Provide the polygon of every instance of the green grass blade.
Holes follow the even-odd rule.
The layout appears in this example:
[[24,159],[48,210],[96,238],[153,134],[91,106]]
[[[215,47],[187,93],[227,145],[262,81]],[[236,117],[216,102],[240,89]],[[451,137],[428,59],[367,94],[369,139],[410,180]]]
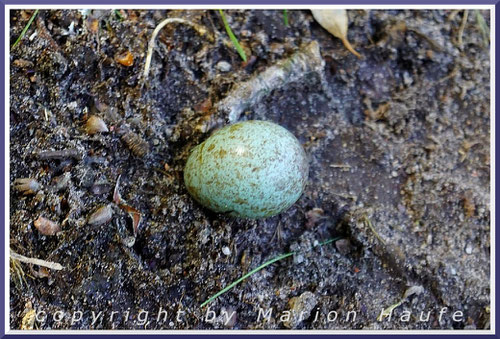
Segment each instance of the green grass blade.
[[283,16],[284,24],[285,26],[289,26],[288,14],[288,10],[286,9],[284,9],[283,12]]
[[[254,274],[266,267],[280,260],[284,259],[293,255],[298,252],[290,252],[288,253],[282,254],[264,263],[241,277],[202,303],[200,307],[202,307],[214,300],[218,297],[231,289],[249,277]],[[323,242],[318,244],[312,247],[319,247],[333,242],[337,240],[341,239],[341,237],[336,237]]]
[[118,17],[119,21],[123,21],[124,19],[124,18],[120,12],[120,10],[116,9],[114,11],[115,16]]
[[484,45],[487,46],[490,40],[489,33],[489,28],[484,18],[479,11],[480,10],[475,10],[476,15],[476,19],[480,30],[483,37]]
[[201,304],[201,308],[202,307],[209,303],[224,293],[228,291],[241,282],[252,275],[264,268],[274,263],[275,262],[290,256],[291,256],[296,253],[295,252],[291,252],[289,253],[283,254],[272,259],[259,266],[232,283],[231,284],[214,295]]
[[30,26],[34,20],[39,11],[39,9],[36,9],[34,13],[32,15],[27,24],[24,28],[19,36],[13,45],[12,44],[11,50],[17,46],[26,33]]
[[333,238],[325,241],[313,246],[313,248],[318,247],[320,247],[328,244],[338,240],[342,238],[340,237],[335,237],[337,238]]
[[236,37],[232,31],[222,10],[223,9],[219,9],[219,12],[223,21],[226,30],[232,42],[243,61],[246,62],[247,58],[245,53],[243,49],[239,43]]

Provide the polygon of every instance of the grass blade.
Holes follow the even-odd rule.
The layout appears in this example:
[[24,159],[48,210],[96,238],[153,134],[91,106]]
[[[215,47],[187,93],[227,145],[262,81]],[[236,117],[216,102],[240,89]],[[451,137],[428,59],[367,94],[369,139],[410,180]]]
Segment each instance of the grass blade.
[[479,11],[480,10],[475,10],[477,23],[481,32],[483,38],[484,46],[487,46],[490,40],[489,33],[489,28],[484,18]]
[[232,31],[222,10],[223,9],[219,9],[219,12],[223,21],[226,30],[232,42],[243,61],[246,62],[247,58],[245,53],[243,49],[239,43],[236,37]]
[[115,16],[118,17],[119,21],[123,21],[124,19],[123,15],[120,12],[120,10],[116,9],[114,11]]
[[288,14],[288,10],[286,9],[284,9],[283,12],[283,16],[284,24],[285,26],[289,26]]
[[32,15],[27,24],[24,28],[19,36],[13,45],[12,44],[11,50],[16,47],[24,36],[34,20],[39,11],[39,9],[36,9],[34,13]]
[[259,266],[251,271],[244,275],[240,278],[232,283],[231,284],[214,295],[201,304],[201,308],[215,299],[219,296],[228,291],[241,282],[252,275],[264,268],[274,263],[275,262],[293,255],[296,252],[288,252],[290,253],[283,254],[272,259]]
[[[202,303],[200,307],[202,307],[206,305],[214,300],[218,297],[231,289],[252,275],[256,273],[266,267],[278,261],[287,258],[299,252],[295,251],[293,252],[285,253],[271,259],[244,275],[226,287],[218,292]],[[341,237],[336,237],[323,242],[316,245],[311,248],[319,247],[333,242],[337,240],[341,239]]]

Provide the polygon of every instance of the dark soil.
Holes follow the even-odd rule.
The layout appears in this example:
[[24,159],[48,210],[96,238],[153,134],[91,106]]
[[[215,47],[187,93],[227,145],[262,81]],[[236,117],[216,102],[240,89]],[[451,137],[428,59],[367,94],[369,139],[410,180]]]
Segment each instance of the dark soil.
[[[478,22],[478,13],[470,9],[460,42],[464,11],[440,10],[351,10],[348,38],[364,58],[360,60],[313,20],[310,11],[288,11],[290,25],[285,27],[282,11],[225,10],[230,25],[249,57],[244,63],[231,44],[217,11],[42,10],[10,57],[10,249],[18,254],[62,264],[65,269],[58,271],[11,260],[10,321],[11,328],[68,329],[286,329],[487,329],[490,323],[490,54]],[[318,41],[324,66],[320,71],[299,74],[255,100],[239,118],[269,120],[283,125],[299,138],[311,160],[310,179],[303,197],[288,210],[266,220],[241,220],[209,211],[192,200],[183,184],[183,166],[191,149],[228,121],[227,111],[217,109],[217,103],[240,85],[305,48],[312,41]],[[148,43],[154,28],[166,17],[180,17],[206,28],[207,37],[184,23],[168,25],[158,34],[148,78],[142,79]],[[200,304],[245,273],[277,255],[291,251],[299,252],[264,269],[201,309]],[[25,27],[33,11],[11,11],[11,46]],[[131,216],[112,197],[119,176],[118,191],[125,202],[143,216],[135,233]],[[102,117],[110,132],[89,135],[84,127],[90,115]],[[33,224],[41,215],[62,227],[56,235],[42,235]],[[106,223],[90,224],[87,219],[98,208],[110,204],[114,215]],[[14,187],[15,179],[32,178],[40,184],[39,190],[25,194]],[[382,310],[400,302],[390,319],[376,320]],[[121,65],[116,59],[128,51],[134,56],[132,66]],[[304,314],[302,320],[280,318],[289,310]],[[32,321],[34,311],[47,313],[46,322]],[[267,322],[259,318],[259,308],[273,312]],[[340,241],[311,249],[315,244],[339,236]],[[157,322],[159,311],[168,311],[166,321]],[[419,321],[422,312],[431,312],[428,321]],[[220,314],[236,312],[228,323]],[[489,11],[479,12],[489,25]],[[349,311],[356,311],[356,318],[345,319]],[[81,310],[81,321],[71,320]],[[141,322],[149,311],[147,324]]]

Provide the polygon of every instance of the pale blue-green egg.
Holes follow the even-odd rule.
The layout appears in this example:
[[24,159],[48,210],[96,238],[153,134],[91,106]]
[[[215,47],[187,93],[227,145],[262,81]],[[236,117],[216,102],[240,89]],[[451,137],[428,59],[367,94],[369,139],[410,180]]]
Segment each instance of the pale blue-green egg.
[[304,149],[294,135],[284,128],[272,122],[252,120],[227,126],[217,131],[205,141],[193,149],[184,168],[184,179],[188,192],[202,205],[216,212],[227,213],[233,216],[248,218],[262,218],[275,215],[285,210],[297,201],[304,189],[308,177],[309,165]]

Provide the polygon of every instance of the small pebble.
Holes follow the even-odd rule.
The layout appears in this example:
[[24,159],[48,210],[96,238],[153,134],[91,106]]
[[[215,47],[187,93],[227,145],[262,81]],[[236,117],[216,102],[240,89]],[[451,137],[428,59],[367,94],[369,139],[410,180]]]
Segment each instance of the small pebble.
[[351,251],[351,244],[349,240],[347,239],[340,239],[335,242],[335,245],[337,249],[342,255],[346,255],[350,253]]
[[108,184],[100,184],[94,183],[90,189],[93,194],[98,195],[108,193],[112,189],[110,185]]
[[63,190],[67,188],[70,180],[71,179],[71,175],[70,172],[66,172],[66,173],[53,179],[53,187],[56,192],[62,191]]
[[228,248],[230,247],[224,246],[222,249],[223,254],[227,256],[231,255],[231,250]]
[[[210,239],[211,231],[209,227],[207,227],[200,231],[199,237],[201,244],[205,245],[209,240]],[[198,226],[201,226],[201,222],[200,225]]]
[[466,246],[465,251],[467,254],[472,254],[473,249],[472,244],[468,243]]
[[294,264],[302,264],[300,263],[304,262],[304,256],[301,254],[296,254],[298,255],[294,255],[293,260]]
[[217,63],[216,67],[219,71],[224,72],[229,72],[231,69],[231,64],[225,61],[221,61]]
[[30,68],[34,67],[34,63],[28,60],[21,59],[17,59],[13,61],[13,65],[17,67],[24,68]]
[[283,325],[288,328],[294,328],[298,326],[301,322],[309,318],[310,314],[318,303],[318,298],[311,292],[307,291],[297,297],[291,298],[289,302],[289,305],[291,313],[291,317],[288,321],[284,321]]
[[100,225],[106,223],[110,221],[113,215],[113,210],[110,204],[101,207],[91,214],[88,220],[88,224],[93,225]]
[[243,29],[245,30],[241,30],[240,35],[243,37],[251,37],[253,34],[253,32],[249,30]]
[[115,57],[115,61],[119,63],[124,66],[129,67],[133,65],[134,58],[131,52],[130,51],[126,51],[126,52],[119,54],[118,53]]
[[61,231],[61,230],[60,226],[56,223],[52,221],[41,216],[36,220],[34,221],[34,225],[40,233],[44,235],[51,236],[56,234]]
[[130,236],[126,238],[123,241],[125,245],[126,246],[130,248],[133,246],[134,246],[135,242],[136,242],[136,238],[134,236]]
[[85,131],[86,129],[87,134],[92,135],[97,133],[108,132],[109,130],[105,122],[101,118],[94,115],[91,115],[86,122]]

